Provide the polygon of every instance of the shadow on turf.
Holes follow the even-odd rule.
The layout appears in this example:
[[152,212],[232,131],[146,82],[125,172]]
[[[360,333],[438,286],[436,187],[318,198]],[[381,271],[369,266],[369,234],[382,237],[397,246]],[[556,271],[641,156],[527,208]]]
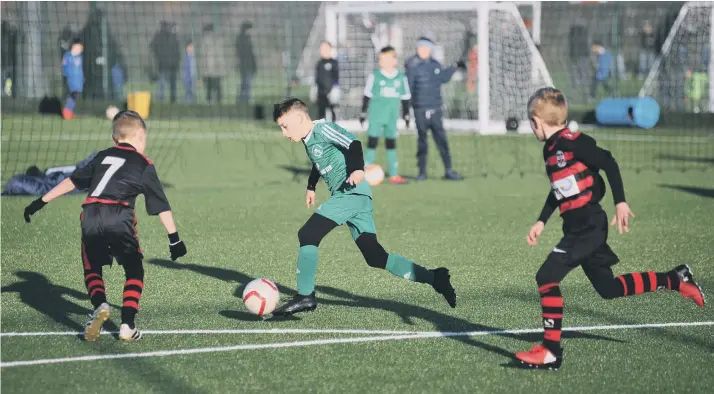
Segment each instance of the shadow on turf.
[[[64,298],[71,297],[89,303],[88,297],[85,293],[66,287],[53,284],[42,274],[29,271],[19,271],[14,273],[22,281],[0,288],[1,293],[18,293],[22,302],[41,313],[72,330],[80,332],[84,331],[84,325],[76,322],[69,317],[70,314],[78,314],[84,316],[91,312],[91,308],[84,308]],[[173,371],[162,368],[162,364],[155,364],[147,360],[133,359],[125,362],[120,361],[115,364],[113,368],[124,368],[136,379],[142,379],[152,386],[160,387],[167,392],[182,393],[192,393],[199,392],[184,382],[185,377],[174,375]],[[115,332],[113,336],[117,341],[119,328],[110,318],[103,326],[104,330]],[[127,347],[125,352],[131,352],[133,348]],[[110,304],[114,308],[121,308],[115,305]],[[81,333],[77,338],[82,339]]]
[[278,167],[291,173],[292,175],[292,181],[298,182],[302,176],[308,177],[311,172],[311,168],[306,168],[290,165],[280,165]]
[[659,155],[658,160],[667,160],[683,162],[701,163],[705,163],[714,165],[714,158],[690,157],[685,156],[667,155]]
[[684,186],[676,185],[672,185],[660,184],[659,187],[667,188],[677,190],[704,197],[710,198],[714,198],[714,188],[707,188]]
[[[85,316],[92,312],[91,308],[86,308],[64,298],[69,297],[88,303],[88,298],[86,294],[77,290],[51,283],[45,276],[37,272],[25,271],[19,271],[14,274],[23,281],[0,288],[1,293],[18,293],[22,302],[30,307],[72,330],[80,332],[84,331],[84,325],[77,322],[70,318],[70,313]],[[105,330],[118,331],[118,327],[111,320],[105,323]],[[112,305],[115,309],[119,307]],[[114,333],[115,338],[119,336]],[[77,337],[82,338],[81,334]]]
[[[714,352],[714,346],[701,338],[680,332],[674,333],[665,329],[652,329],[647,331],[648,334],[657,337],[678,342],[685,346],[689,346],[693,344],[704,349]],[[605,320],[610,324],[619,325],[633,325],[640,324],[643,322],[627,319],[625,314],[619,314],[615,315],[595,310],[572,304],[568,304],[567,310],[583,315]],[[503,292],[505,297],[525,302],[538,302],[538,297],[531,293],[517,292]],[[682,297],[676,292],[667,292],[676,297]],[[682,303],[691,303],[691,301],[682,298]],[[612,340],[621,343],[627,342],[620,340]],[[564,335],[569,332],[563,332],[563,337],[568,338]],[[608,301],[602,300],[603,303]]]
[[[413,319],[425,320],[431,322],[438,331],[500,331],[504,329],[477,324],[422,307],[408,304],[394,300],[388,300],[362,296],[328,286],[316,286],[317,295],[328,295],[339,299],[326,299],[318,296],[318,304],[325,305],[370,308],[393,312],[400,317],[405,324],[414,325]],[[234,294],[241,299],[243,287],[255,278],[237,271],[228,269],[202,266],[194,264],[183,264],[161,259],[151,259],[148,263],[170,269],[189,270],[221,280],[239,282]],[[447,337],[512,359],[513,353],[505,349],[476,340],[472,337],[466,336],[452,336]],[[231,310],[225,310],[218,313],[224,317],[244,321],[259,321],[264,320],[247,312]],[[542,334],[536,333],[524,333],[520,334],[504,333],[494,334],[505,337],[527,342],[536,342],[542,340]],[[576,332],[565,332],[562,337],[567,338],[590,339],[614,341],[613,339],[598,335]],[[287,286],[277,284],[283,294],[290,296],[297,294],[295,290]],[[274,318],[268,320],[276,322],[290,320],[300,320],[300,317],[292,316],[288,318]],[[432,290],[425,286],[426,291]]]

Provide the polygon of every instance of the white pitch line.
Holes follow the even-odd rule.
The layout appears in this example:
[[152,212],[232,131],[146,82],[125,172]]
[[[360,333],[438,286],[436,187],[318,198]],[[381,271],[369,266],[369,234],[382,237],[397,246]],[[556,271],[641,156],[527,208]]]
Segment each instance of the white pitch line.
[[[536,329],[490,330],[460,332],[418,332],[401,335],[388,335],[348,338],[342,338],[260,344],[252,344],[218,347],[156,351],[150,352],[84,356],[48,359],[13,361],[0,363],[0,368],[10,367],[66,363],[70,362],[136,358],[160,357],[244,350],[289,348],[321,345],[370,342],[398,340],[464,336],[476,336],[510,334],[537,333],[542,332],[542,328]],[[621,325],[571,327],[563,329],[563,331],[589,331],[678,327],[707,326],[714,326],[714,321],[702,322],[665,323]]]
[[[240,335],[263,334],[344,334],[367,335],[415,335],[432,334],[436,331],[410,331],[388,330],[348,329],[205,329],[201,330],[142,330],[142,334],[159,335],[224,335],[235,334]],[[714,321],[709,322],[695,322],[661,323],[634,325],[589,326],[578,328],[564,328],[563,331],[585,329],[590,331],[629,328],[654,328],[700,326],[714,325]],[[0,337],[74,336],[82,334],[82,332],[70,331],[60,332],[0,332]],[[485,335],[480,333],[502,333],[507,331],[469,331],[465,332],[440,332],[448,336],[459,335]],[[103,331],[103,335],[118,334],[118,331]]]
[[[142,330],[142,334],[161,335],[209,335],[232,334],[246,335],[251,334],[346,334],[369,335],[396,335],[417,334],[421,332],[409,331],[377,330],[349,329],[220,329],[216,330]],[[82,334],[81,332],[65,331],[67,332],[6,332],[0,333],[0,337],[66,336],[74,336]],[[119,331],[102,331],[102,334],[117,334]]]

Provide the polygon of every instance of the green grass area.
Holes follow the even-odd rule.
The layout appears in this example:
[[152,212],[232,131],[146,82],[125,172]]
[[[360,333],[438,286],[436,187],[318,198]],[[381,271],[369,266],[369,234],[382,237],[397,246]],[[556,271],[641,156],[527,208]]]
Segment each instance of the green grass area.
[[[411,392],[532,392],[534,387],[549,393],[594,392],[708,392],[714,383],[711,373],[712,326],[581,330],[565,333],[565,364],[558,373],[510,368],[511,354],[539,341],[540,311],[534,274],[560,236],[560,219],[553,217],[537,247],[528,247],[524,238],[542,206],[548,186],[543,175],[541,145],[531,137],[450,136],[456,166],[468,177],[464,182],[447,183],[437,179],[442,169],[434,148],[430,157],[432,180],[401,186],[381,185],[373,189],[378,237],[388,251],[399,253],[427,267],[449,266],[458,295],[458,308],[452,309],[428,286],[412,283],[366,266],[347,229],[339,228],[322,240],[318,273],[318,308],[314,313],[279,321],[262,321],[246,311],[241,302],[242,287],[252,278],[265,277],[278,282],[284,300],[294,293],[298,230],[313,211],[303,206],[307,164],[303,146],[288,142],[266,124],[216,121],[151,122],[148,155],[156,161],[189,254],[176,264],[169,261],[166,235],[158,219],[146,215],[140,198],[137,211],[139,235],[146,257],[146,284],[137,323],[144,331],[313,329],[312,333],[148,333],[141,342],[125,344],[106,334],[96,343],[85,343],[73,335],[18,337],[5,335],[14,332],[80,332],[90,307],[83,285],[78,218],[83,195],[66,196],[50,204],[25,225],[21,211],[32,197],[2,197],[1,206],[2,362],[117,355],[129,357],[2,368],[1,389],[13,393],[62,392],[381,392],[394,393]],[[621,162],[628,200],[637,216],[628,235],[611,234],[610,244],[623,261],[615,267],[616,273],[667,269],[688,262],[705,291],[714,287],[712,231],[714,182],[710,171],[672,171],[677,168],[711,170],[712,146],[693,133],[677,144],[655,131],[593,131]],[[69,164],[106,145],[109,122],[88,118],[70,122],[3,116],[2,145],[3,181],[11,168]],[[579,269],[563,282],[566,328],[714,321],[712,308],[701,309],[676,293],[659,293],[608,301],[601,300]],[[385,334],[353,334],[321,331],[338,329],[386,330],[403,332],[477,331],[479,335],[438,338],[385,338]],[[121,305],[122,269],[115,266],[104,271],[111,304]],[[414,135],[404,135],[399,142],[403,172],[414,175]],[[133,353],[211,348],[204,353],[132,358]],[[115,306],[107,329],[115,328],[121,315]],[[328,198],[325,185],[318,185],[318,204]],[[614,139],[623,135],[640,135],[653,140]],[[612,198],[608,195],[602,204],[612,213]],[[524,333],[498,333],[493,331],[531,329]]]
[[[147,153],[157,164],[160,174],[171,172],[199,172],[206,168],[233,166],[229,177],[245,175],[252,183],[261,182],[265,168],[273,170],[281,165],[308,168],[303,146],[284,142],[277,127],[267,122],[215,118],[211,119],[156,119],[147,121],[150,139]],[[88,116],[67,122],[53,117],[9,115],[2,118],[2,182],[7,181],[12,175],[24,172],[31,164],[43,169],[52,166],[71,165],[83,159],[92,151],[104,149],[110,141],[110,122],[106,119]],[[599,144],[612,151],[624,170],[651,172],[682,170],[709,170],[714,162],[714,136],[711,131],[661,128],[645,130],[633,129],[598,129],[587,132],[598,139]],[[531,135],[483,136],[475,134],[452,134],[449,139],[455,169],[470,177],[502,177],[514,174],[543,174],[541,145]],[[416,175],[416,137],[413,131],[401,136],[398,143],[401,171],[407,175]],[[434,177],[441,177],[443,169],[431,137],[429,171]],[[192,156],[201,156],[201,169],[187,168]],[[385,165],[386,161],[383,142],[379,147],[377,158]],[[249,172],[254,168],[260,168],[261,176],[255,177]]]

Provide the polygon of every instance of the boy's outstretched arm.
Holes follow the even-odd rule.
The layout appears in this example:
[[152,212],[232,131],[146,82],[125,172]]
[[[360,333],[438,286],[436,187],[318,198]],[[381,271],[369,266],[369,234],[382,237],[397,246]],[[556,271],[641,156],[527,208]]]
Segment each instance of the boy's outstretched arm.
[[361,183],[364,177],[364,158],[362,146],[360,141],[356,139],[354,135],[345,130],[340,127],[335,128],[329,125],[325,125],[323,132],[329,141],[343,152],[345,157],[346,171],[347,178],[345,182],[354,185]]
[[171,256],[171,260],[174,261],[178,258],[186,255],[187,251],[186,247],[182,240],[180,240],[175,224],[172,212],[170,211],[165,211],[160,213],[159,212],[159,217],[166,230],[168,234],[169,242],[169,247]]
[[24,209],[24,218],[27,224],[31,222],[30,217],[45,206],[49,202],[61,196],[70,192],[76,188],[71,178],[67,178],[43,196],[35,200]]
[[541,234],[549,218],[557,207],[557,200],[550,190],[546,200],[537,222],[533,225],[528,234],[526,238],[527,242],[532,246],[537,244],[537,239]]
[[308,209],[312,204],[314,207],[315,199],[315,193],[316,187],[321,175],[317,167],[313,164],[311,172],[309,176],[307,185],[306,190],[306,205]]
[[362,146],[360,141],[355,139],[351,142],[345,155],[347,179],[346,182],[355,185],[360,184],[364,177],[364,156]]
[[150,164],[145,170],[142,177],[143,190],[145,199],[146,210],[149,215],[158,215],[168,234],[170,254],[173,261],[187,253],[186,247],[179,237],[169,203],[159,179],[154,166]]
[[164,211],[159,214],[159,217],[168,234],[178,233],[177,232],[177,231],[174,220],[173,215],[171,211]]
[[539,216],[538,221],[543,222],[543,224],[546,224],[548,220],[557,207],[558,205],[557,200],[553,194],[552,189],[548,194],[548,195],[541,212]]
[[367,81],[364,88],[363,93],[361,112],[359,117],[360,123],[363,126],[365,120],[366,120],[369,103],[372,97],[372,92],[374,81],[374,73],[370,73],[367,77]]
[[630,216],[635,217],[634,213],[630,209],[625,198],[624,186],[618,163],[611,154],[610,152],[602,148],[598,147],[594,139],[586,135],[580,135],[580,137],[573,141],[573,152],[577,158],[589,166],[601,169],[605,172],[611,189],[616,209],[616,213],[610,225],[618,224],[619,234],[624,230],[629,233],[628,220]]

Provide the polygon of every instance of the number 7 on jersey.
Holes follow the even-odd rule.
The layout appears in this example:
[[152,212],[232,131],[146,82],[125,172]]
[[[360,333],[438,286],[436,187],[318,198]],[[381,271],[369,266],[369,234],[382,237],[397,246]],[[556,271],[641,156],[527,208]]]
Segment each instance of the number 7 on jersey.
[[100,196],[103,191],[112,177],[125,162],[125,159],[111,156],[108,156],[100,163],[106,165],[110,165],[95,189],[91,194],[92,197]]

